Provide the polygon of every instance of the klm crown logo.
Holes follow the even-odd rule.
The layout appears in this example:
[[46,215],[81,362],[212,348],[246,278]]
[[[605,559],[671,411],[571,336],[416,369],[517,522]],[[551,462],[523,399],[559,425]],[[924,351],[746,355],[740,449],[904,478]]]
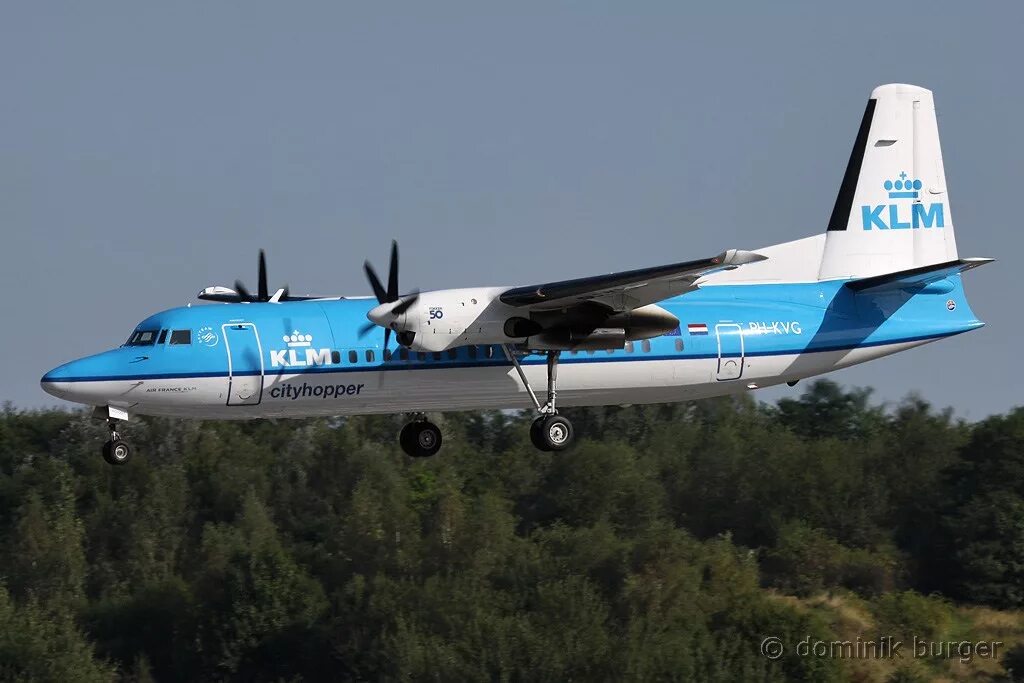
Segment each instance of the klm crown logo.
[[901,172],[898,179],[894,181],[888,179],[883,183],[883,187],[888,191],[888,195],[890,199],[910,198],[914,199],[918,199],[918,193],[922,187],[922,181],[918,179],[909,180],[905,172]]
[[909,207],[909,220],[907,220],[907,206],[904,202],[875,205],[862,205],[862,229],[868,231],[875,229],[884,230],[897,229],[944,228],[944,206],[941,202],[924,205],[920,199],[923,184],[920,179],[910,178],[904,170],[894,179],[886,179],[882,184],[890,200],[913,200]]
[[283,340],[290,347],[307,347],[311,346],[312,339],[312,335],[306,334],[301,334],[296,330],[290,335],[284,335]]
[[297,367],[327,365],[340,363],[340,356],[329,348],[313,348],[313,336],[295,330],[290,334],[282,335],[282,342],[289,348],[270,350],[271,367]]

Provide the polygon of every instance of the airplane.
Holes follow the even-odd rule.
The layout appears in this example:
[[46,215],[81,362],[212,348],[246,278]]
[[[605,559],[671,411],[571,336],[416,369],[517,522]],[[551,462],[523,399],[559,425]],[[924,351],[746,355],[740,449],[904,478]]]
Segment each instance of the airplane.
[[374,297],[306,297],[268,288],[264,253],[260,252],[257,292],[236,281],[235,287],[207,287],[197,297],[217,304],[173,308],[143,319],[120,347],[61,365],[42,376],[42,389],[55,396],[94,407],[94,415],[107,420],[111,435],[101,451],[111,465],[128,462],[132,449],[118,425],[136,415],[235,419],[406,413],[412,417],[399,433],[399,446],[411,457],[429,457],[440,450],[443,432],[426,416],[427,412],[531,408],[537,415],[530,428],[531,442],[542,451],[562,451],[574,442],[574,430],[560,407],[671,402],[738,393],[801,380],[983,327],[967,303],[960,274],[994,259],[958,257],[932,93],[914,85],[890,84],[872,90],[824,233],[752,251],[730,249],[712,257],[623,272],[521,286],[495,286],[400,293],[398,248],[393,242],[386,286],[368,261],[364,266]]

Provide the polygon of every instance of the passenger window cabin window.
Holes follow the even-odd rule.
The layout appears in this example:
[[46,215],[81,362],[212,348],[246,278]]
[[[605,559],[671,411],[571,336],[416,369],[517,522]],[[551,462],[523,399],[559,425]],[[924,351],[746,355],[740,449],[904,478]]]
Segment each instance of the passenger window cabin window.
[[336,350],[332,350],[331,354],[332,364],[341,364],[341,355],[340,351]]
[[476,346],[471,346],[467,347],[468,356],[471,360],[476,359],[478,354]]
[[383,360],[386,362],[391,360],[392,358],[392,353],[390,349],[384,349],[382,353]]
[[492,346],[488,345],[484,347],[485,353],[486,358],[490,359],[493,358],[494,353],[493,348]]
[[625,344],[624,349],[626,353],[633,353],[634,350],[634,346],[632,341],[626,341]]
[[157,330],[140,330],[133,333],[126,344],[126,346],[149,346],[154,345],[159,331]]
[[348,357],[349,363],[354,364],[358,362],[358,353],[354,350],[350,350],[348,353]]
[[442,354],[439,352],[433,352],[432,354],[432,358],[434,361],[438,361],[442,360]]
[[163,329],[160,333],[157,343],[159,345],[164,344],[166,340],[168,331],[169,330]]
[[651,350],[651,344],[649,340],[643,340],[641,346],[643,352],[648,354]]
[[365,352],[365,357],[367,363],[375,361],[375,355],[373,349],[367,349]]
[[417,360],[424,361],[427,359],[427,354],[424,352],[417,352]]
[[400,360],[404,361],[408,361],[409,359],[409,353],[407,349],[403,348],[399,350],[399,356]]
[[680,352],[684,350],[684,342],[681,338],[677,338],[674,343],[676,352]]
[[191,330],[173,330],[170,335],[169,345],[187,345],[191,344]]
[[449,349],[447,352],[448,357],[450,360],[454,360],[457,358],[458,354],[458,350],[456,349]]

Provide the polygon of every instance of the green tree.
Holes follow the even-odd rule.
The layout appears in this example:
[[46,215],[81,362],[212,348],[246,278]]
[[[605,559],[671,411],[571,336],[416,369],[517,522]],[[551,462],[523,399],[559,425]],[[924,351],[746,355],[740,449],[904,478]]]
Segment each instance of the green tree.
[[84,683],[116,680],[114,667],[94,657],[92,646],[78,629],[69,613],[63,610],[46,609],[34,596],[27,599],[22,607],[16,606],[6,588],[0,583],[0,680],[19,681],[80,681]]

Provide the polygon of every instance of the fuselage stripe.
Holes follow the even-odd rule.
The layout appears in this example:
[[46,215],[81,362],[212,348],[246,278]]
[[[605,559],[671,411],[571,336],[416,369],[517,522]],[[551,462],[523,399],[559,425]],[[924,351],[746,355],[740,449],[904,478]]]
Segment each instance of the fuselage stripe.
[[[375,364],[358,364],[346,366],[290,367],[263,373],[264,376],[303,375],[363,372],[425,370],[494,367],[512,367],[511,363],[502,358],[471,361],[447,361],[396,360]],[[764,357],[841,351],[876,346],[882,346],[943,338],[958,335],[968,330],[957,331],[878,341],[865,341],[855,344],[818,345],[799,349],[762,351],[745,351],[744,357]],[[718,358],[718,353],[687,353],[663,354],[637,353],[618,355],[596,355],[606,353],[598,350],[594,355],[575,356],[563,354],[560,363],[567,364],[642,362],[674,360],[697,360]],[[85,382],[229,377],[229,373],[225,371],[126,375],[64,377],[54,382]],[[542,357],[520,359],[521,365],[543,365],[547,361]],[[233,376],[260,376],[259,371],[235,372]]]

